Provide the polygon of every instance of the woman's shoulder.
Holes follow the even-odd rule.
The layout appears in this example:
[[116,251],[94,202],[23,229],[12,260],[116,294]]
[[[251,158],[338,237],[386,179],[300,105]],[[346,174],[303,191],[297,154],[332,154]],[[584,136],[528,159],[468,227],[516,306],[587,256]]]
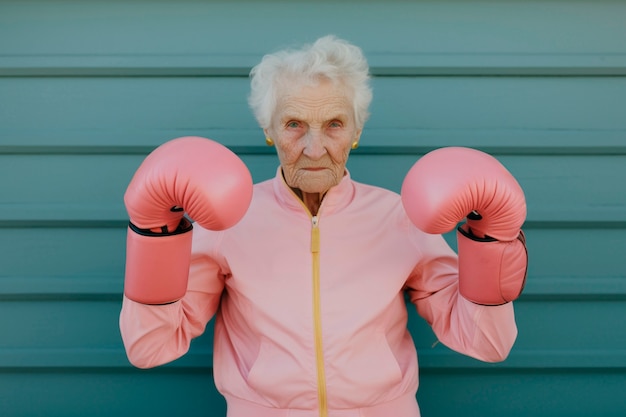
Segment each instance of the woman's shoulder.
[[391,201],[397,201],[400,199],[400,195],[396,192],[378,185],[375,185],[352,180],[356,191],[360,194],[365,195],[381,198],[387,199]]
[[353,210],[361,210],[361,211],[380,215],[390,221],[400,220],[405,217],[400,195],[396,192],[381,186],[353,181],[354,187],[354,197],[351,205]]

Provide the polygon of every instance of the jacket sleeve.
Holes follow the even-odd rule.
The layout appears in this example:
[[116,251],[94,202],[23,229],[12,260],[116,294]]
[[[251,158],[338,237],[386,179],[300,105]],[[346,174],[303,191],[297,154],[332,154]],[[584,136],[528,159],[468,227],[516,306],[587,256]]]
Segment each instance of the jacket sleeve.
[[486,306],[474,304],[461,296],[458,290],[458,265],[457,256],[440,235],[428,235],[415,229],[412,234],[420,257],[419,261],[407,283],[410,300],[415,304],[418,312],[431,326],[439,341],[451,349],[479,360],[487,362],[498,362],[506,359],[517,337],[517,328],[514,315],[513,303],[496,306]]
[[205,230],[194,227],[194,232],[189,280],[186,294],[182,299],[168,305],[147,305],[135,302],[124,296],[119,321],[121,334],[128,359],[135,366],[141,368],[149,368],[161,365],[177,359],[187,353],[192,339],[202,334],[208,322],[217,311],[224,286],[224,276],[219,265],[210,255],[211,237],[215,237],[215,234],[208,235]]

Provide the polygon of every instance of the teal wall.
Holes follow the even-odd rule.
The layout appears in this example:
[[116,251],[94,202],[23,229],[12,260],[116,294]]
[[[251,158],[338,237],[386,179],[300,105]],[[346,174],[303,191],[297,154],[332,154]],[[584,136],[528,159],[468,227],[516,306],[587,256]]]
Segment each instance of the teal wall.
[[520,336],[507,362],[487,365],[454,353],[439,344],[424,323],[413,314],[410,322],[420,354],[421,386],[418,394],[423,416],[626,416],[626,1],[279,1],[0,1],[0,416],[221,416],[225,407],[211,380],[211,330],[195,341],[187,357],[153,370],[136,370],[127,363],[117,325],[123,282],[126,215],[121,198],[132,173],[150,150],[170,138],[197,134],[221,141],[239,154],[249,166],[256,182],[273,175],[277,161],[247,108],[248,70],[266,52],[333,32],[362,46],[371,63],[375,96],[360,148],[352,154],[349,165],[355,179],[397,190],[412,163],[430,149],[448,145],[471,146],[494,154],[514,173],[528,194],[527,233],[531,260],[526,292],[516,304]]

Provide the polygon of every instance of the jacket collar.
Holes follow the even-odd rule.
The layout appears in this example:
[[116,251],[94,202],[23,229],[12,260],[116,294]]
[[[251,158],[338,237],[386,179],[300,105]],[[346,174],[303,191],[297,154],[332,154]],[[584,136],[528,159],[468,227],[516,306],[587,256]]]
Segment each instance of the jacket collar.
[[[320,210],[320,215],[326,216],[345,208],[352,201],[355,192],[354,185],[351,179],[349,171],[346,169],[343,177],[340,183],[328,190],[323,199]],[[291,210],[305,211],[305,207],[300,199],[286,183],[283,176],[281,167],[279,166],[273,182],[273,187],[275,195],[280,205]]]

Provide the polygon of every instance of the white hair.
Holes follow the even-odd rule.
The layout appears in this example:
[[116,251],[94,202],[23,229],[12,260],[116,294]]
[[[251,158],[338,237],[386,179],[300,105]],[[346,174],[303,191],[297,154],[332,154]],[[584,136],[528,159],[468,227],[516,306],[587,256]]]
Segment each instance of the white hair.
[[323,79],[327,79],[346,87],[352,92],[356,125],[360,130],[369,116],[368,108],[372,98],[372,91],[369,82],[370,78],[368,64],[360,48],[344,40],[329,35],[320,38],[312,44],[305,45],[300,49],[287,49],[271,54],[265,55],[259,63],[250,71],[251,83],[251,91],[248,98],[248,102],[260,126],[264,129],[269,128],[276,105],[279,87],[288,82],[294,82],[304,84],[316,83]]

